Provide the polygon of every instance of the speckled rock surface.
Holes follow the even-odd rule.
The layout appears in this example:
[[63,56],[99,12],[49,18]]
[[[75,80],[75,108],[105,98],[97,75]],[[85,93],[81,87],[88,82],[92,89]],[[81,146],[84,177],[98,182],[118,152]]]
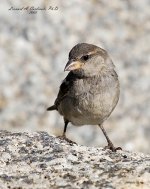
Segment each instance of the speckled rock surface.
[[74,189],[93,189],[97,188],[106,189],[124,189],[128,188],[135,189],[150,189],[150,157],[142,154],[123,151],[119,151],[116,153],[98,148],[82,146],[74,144],[70,144],[53,136],[49,136],[46,132],[22,133],[13,133],[5,131],[0,131],[0,189],[6,189],[10,188],[19,189],[27,189],[31,188],[38,189],[45,189],[50,188],[55,189],[59,188]]

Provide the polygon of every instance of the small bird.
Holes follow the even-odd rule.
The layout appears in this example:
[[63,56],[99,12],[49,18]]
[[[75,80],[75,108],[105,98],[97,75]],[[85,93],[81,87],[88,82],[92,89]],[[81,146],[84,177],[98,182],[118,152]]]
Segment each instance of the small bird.
[[115,148],[115,147],[109,138],[103,126],[104,121],[108,118],[116,106],[119,99],[119,95],[120,93],[118,76],[115,70],[115,67],[107,52],[103,49],[99,47],[92,44],[83,43],[79,43],[73,47],[69,53],[69,59],[65,67],[64,71],[70,71],[60,86],[58,94],[53,106],[49,107],[47,110],[49,111],[56,110],[63,116],[64,120],[64,129],[62,137],[63,138],[69,141],[66,136],[67,125],[70,121],[74,126],[91,125],[98,125],[101,129],[108,143],[107,148],[113,151],[121,149],[120,147]]

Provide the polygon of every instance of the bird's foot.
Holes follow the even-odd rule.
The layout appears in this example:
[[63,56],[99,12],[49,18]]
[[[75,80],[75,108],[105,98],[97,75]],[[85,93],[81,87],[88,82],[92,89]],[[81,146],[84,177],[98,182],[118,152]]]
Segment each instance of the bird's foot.
[[108,149],[112,151],[112,152],[116,152],[118,150],[122,150],[122,148],[120,147],[113,147],[115,146],[111,143],[109,143],[107,144],[109,145],[104,147],[105,150]]
[[58,136],[56,137],[62,140],[64,140],[71,144],[77,144],[77,143],[69,139],[64,135],[60,136]]

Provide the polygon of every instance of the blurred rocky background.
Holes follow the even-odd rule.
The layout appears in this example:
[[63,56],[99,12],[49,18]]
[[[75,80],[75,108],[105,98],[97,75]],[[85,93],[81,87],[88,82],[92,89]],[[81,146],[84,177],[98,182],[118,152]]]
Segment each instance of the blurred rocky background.
[[[0,2],[0,102],[0,129],[12,131],[46,131],[51,134],[60,135],[63,129],[63,118],[56,112],[46,112],[46,108],[54,102],[56,96],[61,82],[66,75],[63,70],[68,58],[69,50],[76,44],[82,42],[92,43],[102,47],[108,51],[116,66],[117,71],[119,75],[121,87],[121,94],[119,104],[104,126],[108,132],[109,136],[116,145],[128,150],[139,151],[150,154],[150,53],[150,0],[123,0],[91,0],[82,2],[79,0],[66,1],[34,0],[30,1],[26,0],[6,0]],[[105,139],[99,128],[95,126],[72,127],[70,123],[66,136],[80,144],[91,146],[102,146],[106,145]],[[26,7],[31,6],[43,8],[56,7],[57,10],[38,11],[31,14],[27,11],[7,10],[12,7],[17,8]]]

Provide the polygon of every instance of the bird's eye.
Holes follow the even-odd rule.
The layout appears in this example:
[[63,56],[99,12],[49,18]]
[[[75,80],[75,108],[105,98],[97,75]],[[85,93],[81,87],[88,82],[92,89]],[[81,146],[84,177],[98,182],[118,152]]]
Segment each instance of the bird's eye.
[[85,61],[87,61],[89,59],[89,55],[85,55],[81,57],[83,58],[82,59]]

